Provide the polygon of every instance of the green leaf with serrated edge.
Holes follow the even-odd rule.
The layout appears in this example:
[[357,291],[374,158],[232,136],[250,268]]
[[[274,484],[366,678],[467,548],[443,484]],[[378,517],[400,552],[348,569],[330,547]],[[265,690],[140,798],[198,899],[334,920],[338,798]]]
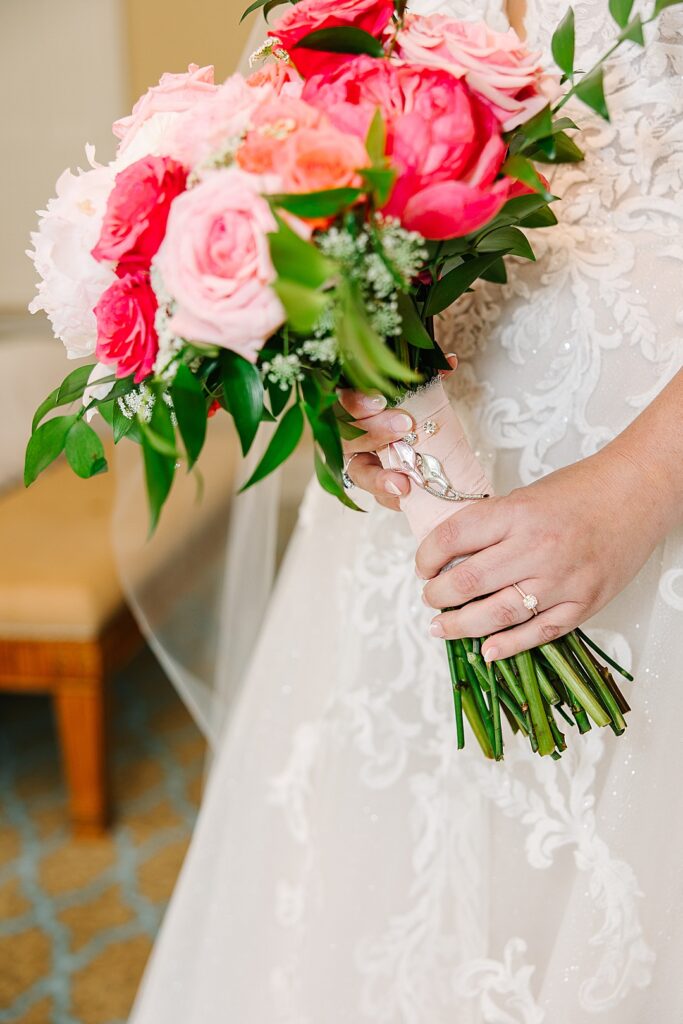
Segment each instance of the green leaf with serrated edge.
[[558,223],[557,218],[551,209],[547,206],[543,206],[538,210],[519,221],[520,227],[531,228],[542,228],[554,226]]
[[108,469],[102,442],[97,433],[86,423],[82,419],[78,419],[73,425],[67,434],[65,446],[65,454],[70,467],[80,478],[87,479]]
[[573,9],[569,7],[564,17],[553,34],[551,42],[552,55],[557,65],[568,77],[572,77],[574,68],[575,44],[575,30]]
[[603,76],[603,67],[598,67],[583,78],[575,85],[575,94],[588,106],[595,111],[606,120],[609,121],[609,112],[606,103],[604,91]]
[[321,287],[332,277],[336,269],[335,264],[321,253],[316,246],[300,237],[283,219],[276,215],[278,230],[268,235],[271,258],[278,274],[283,278],[313,288]]
[[373,165],[382,165],[385,157],[386,149],[386,125],[382,113],[381,108],[377,107],[371,121],[365,142],[366,149]]
[[252,475],[239,491],[241,493],[271,473],[291,455],[299,443],[303,433],[304,419],[301,407],[297,404],[290,407],[282,418],[261,460]]
[[294,45],[294,50],[302,48],[325,52],[349,54],[367,54],[374,57],[384,57],[384,50],[381,42],[369,33],[359,28],[352,26],[319,29],[304,36]]
[[503,258],[500,258],[492,263],[488,269],[481,274],[481,279],[498,284],[505,284],[508,279],[507,272]]
[[396,180],[396,171],[390,168],[369,168],[360,171],[361,176],[368,189],[373,195],[375,201],[375,205],[380,208],[384,206],[388,201]]
[[517,256],[531,260],[536,260],[532,248],[524,233],[514,226],[508,226],[496,229],[486,234],[478,243],[478,252],[496,252],[507,251],[508,254]]
[[330,300],[330,295],[281,277],[274,282],[273,286],[285,309],[289,324],[296,332],[303,334],[310,334]]
[[[643,29],[643,23],[640,16],[636,15],[630,23],[623,30],[619,37],[620,41],[631,41],[642,47],[645,45],[645,41]],[[683,2],[683,0],[678,0],[678,2]]]
[[192,468],[200,454],[205,442],[207,427],[207,403],[203,387],[185,363],[180,363],[170,390],[179,431],[187,456],[188,470]]
[[46,469],[64,450],[67,436],[69,431],[77,419],[76,415],[53,417],[36,429],[29,440],[26,451],[24,471],[24,482],[27,487],[31,485],[42,471]]
[[620,28],[624,28],[628,22],[633,5],[634,0],[609,0],[609,10],[614,20]]
[[419,315],[413,299],[409,294],[399,292],[397,296],[398,308],[402,323],[402,333],[405,340],[414,347],[422,349],[431,349],[435,347],[435,343],[429,334]]
[[343,485],[338,482],[330,470],[329,466],[324,462],[317,451],[314,451],[314,464],[317,478],[323,489],[335,497],[347,507],[355,511],[364,512],[349,496]]
[[272,206],[283,209],[297,216],[304,218],[316,218],[336,216],[354,204],[363,193],[360,188],[342,187],[327,190],[305,193],[286,193],[269,195],[268,200]]
[[546,202],[550,202],[555,198],[547,189],[540,178],[538,173],[528,159],[518,155],[508,157],[501,169],[502,173],[515,180],[521,181],[542,197]]
[[221,362],[221,373],[224,393],[229,411],[233,417],[240,440],[243,456],[248,453],[256,435],[264,410],[264,391],[259,368],[233,352],[226,350],[223,354]]
[[585,156],[583,152],[570,137],[563,132],[559,132],[554,137],[555,146],[553,155],[547,154],[541,151],[538,151],[532,154],[532,159],[542,162],[551,163],[569,163],[580,162],[584,160]]
[[444,276],[431,290],[426,306],[425,314],[429,316],[435,315],[446,309],[480,277],[483,271],[487,269],[503,254],[499,252],[475,257]]
[[53,390],[38,407],[32,421],[32,431],[34,431],[47,413],[60,406],[68,404],[81,397],[93,368],[95,364],[90,364],[76,368],[66,377],[60,386]]

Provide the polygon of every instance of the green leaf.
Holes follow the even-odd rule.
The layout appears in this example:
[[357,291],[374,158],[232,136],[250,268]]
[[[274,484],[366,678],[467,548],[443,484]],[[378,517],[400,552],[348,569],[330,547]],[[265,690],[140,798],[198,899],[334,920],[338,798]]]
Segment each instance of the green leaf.
[[311,332],[329,301],[330,295],[281,277],[274,282],[273,286],[285,309],[290,326],[299,333],[306,334]]
[[297,42],[294,49],[303,48],[326,52],[354,54],[367,54],[371,56],[380,58],[385,56],[381,42],[369,33],[359,28],[349,26],[345,27],[334,27],[317,30],[306,35]]
[[557,119],[553,124],[553,132],[554,134],[568,130],[581,130],[571,118],[565,116]]
[[418,313],[412,297],[408,294],[399,292],[397,295],[398,307],[402,322],[402,333],[405,340],[416,348],[425,349],[431,349],[435,348],[435,343],[429,334]]
[[657,16],[666,8],[680,4],[683,0],[656,0],[653,12],[653,16]]
[[372,192],[376,206],[379,208],[383,207],[388,201],[396,179],[396,171],[391,168],[379,168],[368,168],[360,171],[361,176],[368,187],[368,190]]
[[[620,41],[631,41],[642,47],[645,45],[645,41],[643,29],[643,23],[640,16],[636,15],[628,25],[624,28],[619,37]],[[676,0],[676,2],[683,2],[683,0]]]
[[130,434],[135,424],[135,419],[131,416],[130,418],[124,415],[117,400],[113,404],[112,426],[114,442],[117,444],[125,437]]
[[530,142],[547,137],[552,133],[552,115],[550,106],[546,106],[527,122],[522,124],[519,129],[527,141]]
[[336,268],[334,263],[326,257],[311,243],[303,239],[281,218],[276,215],[278,230],[269,234],[270,254],[275,268],[279,276],[314,289],[320,287],[333,276]]
[[367,432],[351,423],[344,422],[343,420],[339,420],[339,428],[340,436],[345,440],[354,440],[365,435]]
[[286,193],[269,195],[268,199],[271,205],[285,210],[297,216],[304,218],[322,218],[335,216],[354,204],[362,194],[362,190],[358,188],[343,187],[321,191],[306,193]]
[[504,284],[508,281],[507,271],[502,257],[493,262],[481,275],[481,279],[498,284]]
[[564,17],[553,34],[551,42],[552,55],[557,65],[570,79],[574,71],[575,39],[574,10],[569,7]]
[[334,496],[347,507],[355,511],[362,511],[350,497],[347,492],[326,463],[322,459],[317,450],[314,453],[314,464],[317,478],[323,489]]
[[65,452],[67,460],[71,468],[79,477],[87,479],[108,469],[102,442],[97,433],[86,423],[82,419],[78,419],[71,428],[66,436]]
[[375,388],[387,394],[394,394],[393,381],[416,382],[421,379],[419,375],[399,359],[373,328],[368,318],[364,303],[356,287],[345,281],[338,291],[339,298],[337,322],[337,337],[345,373],[356,387],[366,390]]
[[261,8],[269,8],[263,13],[267,16],[274,7],[289,2],[289,0],[254,0],[243,13],[240,19],[240,24],[252,13],[253,13]]
[[479,242],[477,248],[479,252],[494,252],[499,253],[504,250],[511,255],[519,256],[531,260],[535,260],[534,252],[526,236],[517,227],[509,226],[495,229],[484,236]]
[[240,493],[247,489],[271,473],[291,455],[297,446],[303,433],[304,419],[301,407],[297,404],[290,407],[281,420],[262,458],[251,477],[242,487]]
[[382,113],[381,108],[377,107],[373,116],[366,138],[365,143],[366,149],[373,165],[377,165],[381,166],[384,160],[386,151],[386,125]]
[[29,440],[26,451],[24,471],[24,482],[27,487],[31,485],[42,471],[48,467],[64,450],[68,433],[77,419],[76,415],[53,417],[36,429]]
[[223,355],[221,365],[222,384],[228,409],[233,417],[240,440],[243,455],[248,454],[255,437],[264,412],[264,391],[260,371],[256,366],[234,352],[226,350]]
[[279,384],[269,381],[267,385],[270,401],[270,407],[275,418],[277,419],[288,403],[292,392],[292,386],[282,389]]
[[519,222],[521,227],[532,228],[541,228],[553,226],[558,223],[557,218],[551,209],[547,206],[543,206],[538,210],[530,214]]
[[60,406],[68,404],[77,399],[81,398],[95,364],[88,364],[75,369],[67,376],[59,387],[53,390],[39,406],[33,418],[32,431],[34,431],[47,413]]
[[628,22],[633,5],[634,0],[609,0],[609,11],[615,21],[620,28],[624,28]]
[[[171,489],[175,473],[177,454],[169,454],[175,447],[175,432],[168,407],[162,398],[161,388],[155,389],[156,399],[149,424],[140,423],[144,465],[150,515],[150,535],[156,527],[161,510]],[[160,450],[165,447],[166,451]]]
[[577,83],[575,87],[576,95],[587,105],[594,110],[607,121],[609,121],[609,112],[607,107],[604,93],[603,78],[603,67],[597,67]]
[[188,470],[192,468],[202,450],[206,438],[207,422],[207,406],[204,389],[187,365],[180,363],[170,390],[179,430],[187,454]]
[[498,252],[475,257],[451,271],[438,281],[431,291],[426,305],[425,314],[430,316],[438,314],[447,308],[475,282],[502,254]]
[[552,154],[539,151],[533,153],[531,158],[540,162],[553,163],[567,163],[580,162],[584,160],[585,156],[583,152],[570,137],[563,132],[558,132],[554,137],[555,146]]
[[544,185],[537,172],[529,160],[520,155],[513,155],[508,158],[503,165],[502,172],[508,176],[525,184],[531,188],[547,202],[552,201],[554,198]]

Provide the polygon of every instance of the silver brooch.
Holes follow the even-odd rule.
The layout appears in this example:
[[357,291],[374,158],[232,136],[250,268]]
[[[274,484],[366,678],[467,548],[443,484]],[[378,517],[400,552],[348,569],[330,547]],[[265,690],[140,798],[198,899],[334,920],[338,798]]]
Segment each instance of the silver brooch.
[[453,487],[447,477],[441,462],[433,455],[417,452],[408,441],[398,441],[388,446],[390,455],[390,469],[404,473],[412,480],[433,496],[450,501],[457,502],[487,498],[488,494],[462,492]]

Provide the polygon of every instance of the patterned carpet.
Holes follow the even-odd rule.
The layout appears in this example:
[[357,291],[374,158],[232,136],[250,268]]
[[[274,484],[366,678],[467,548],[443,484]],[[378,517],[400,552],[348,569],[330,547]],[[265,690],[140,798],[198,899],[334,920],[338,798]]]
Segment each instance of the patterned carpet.
[[70,837],[65,818],[65,802],[49,700],[35,697],[0,697],[0,1024],[124,1024],[148,954],[182,861],[196,813],[202,779],[204,745],[199,734],[149,653],[145,653],[115,682],[112,757],[116,822],[107,838],[75,842]]

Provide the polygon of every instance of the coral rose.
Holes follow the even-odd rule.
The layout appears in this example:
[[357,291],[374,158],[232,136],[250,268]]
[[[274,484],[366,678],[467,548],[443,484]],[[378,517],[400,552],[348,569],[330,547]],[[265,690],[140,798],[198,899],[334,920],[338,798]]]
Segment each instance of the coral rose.
[[167,290],[175,301],[175,311],[169,325],[175,334],[186,339],[216,344],[233,350],[254,363],[264,342],[285,320],[284,310],[271,284],[276,276],[270,257],[267,234],[277,228],[273,215],[261,194],[280,184],[262,180],[235,168],[213,172],[200,184],[177,199],[172,208],[165,239],[155,261]]
[[174,74],[166,73],[162,75],[158,85],[152,87],[138,100],[133,108],[132,114],[115,122],[112,131],[121,141],[118,152],[126,151],[144,123],[158,114],[181,113],[191,108],[197,101],[216,91],[218,87],[214,83],[214,66],[199,67],[195,64],[190,64],[187,73]]
[[352,27],[364,30],[374,36],[379,36],[388,24],[394,12],[394,0],[301,0],[280,18],[269,35],[279,40],[300,73],[305,77],[324,69],[328,70],[346,62],[349,55],[312,50],[297,45],[302,38],[312,32],[335,27]]
[[91,254],[99,261],[117,263],[117,274],[121,276],[134,270],[149,268],[152,258],[157,251],[164,236],[171,203],[186,187],[187,172],[181,164],[167,157],[149,156],[134,163],[118,174],[108,201],[99,239]]
[[331,125],[326,127],[302,129],[291,136],[283,147],[279,167],[284,189],[289,192],[314,192],[345,187],[357,187],[362,183],[357,170],[370,164],[365,145],[355,136],[342,133]]
[[321,111],[299,99],[286,97],[276,97],[260,106],[254,111],[249,131],[244,142],[236,154],[237,163],[245,170],[257,174],[277,173],[281,164],[283,147],[293,134],[304,128],[313,129],[327,121]]
[[468,85],[488,102],[506,131],[511,129],[531,118],[559,94],[558,78],[546,71],[540,61],[540,52],[530,52],[512,29],[505,33],[494,32],[485,22],[473,23],[455,20],[439,13],[428,16],[407,15],[402,29],[398,34],[397,55],[410,63],[440,69],[467,81]]
[[158,350],[158,339],[155,327],[155,318],[158,306],[156,297],[150,283],[149,273],[137,271],[116,280],[104,293],[95,307],[98,335],[96,352],[99,362],[114,367],[116,377],[126,377],[133,374],[135,382],[139,383],[151,374]]

